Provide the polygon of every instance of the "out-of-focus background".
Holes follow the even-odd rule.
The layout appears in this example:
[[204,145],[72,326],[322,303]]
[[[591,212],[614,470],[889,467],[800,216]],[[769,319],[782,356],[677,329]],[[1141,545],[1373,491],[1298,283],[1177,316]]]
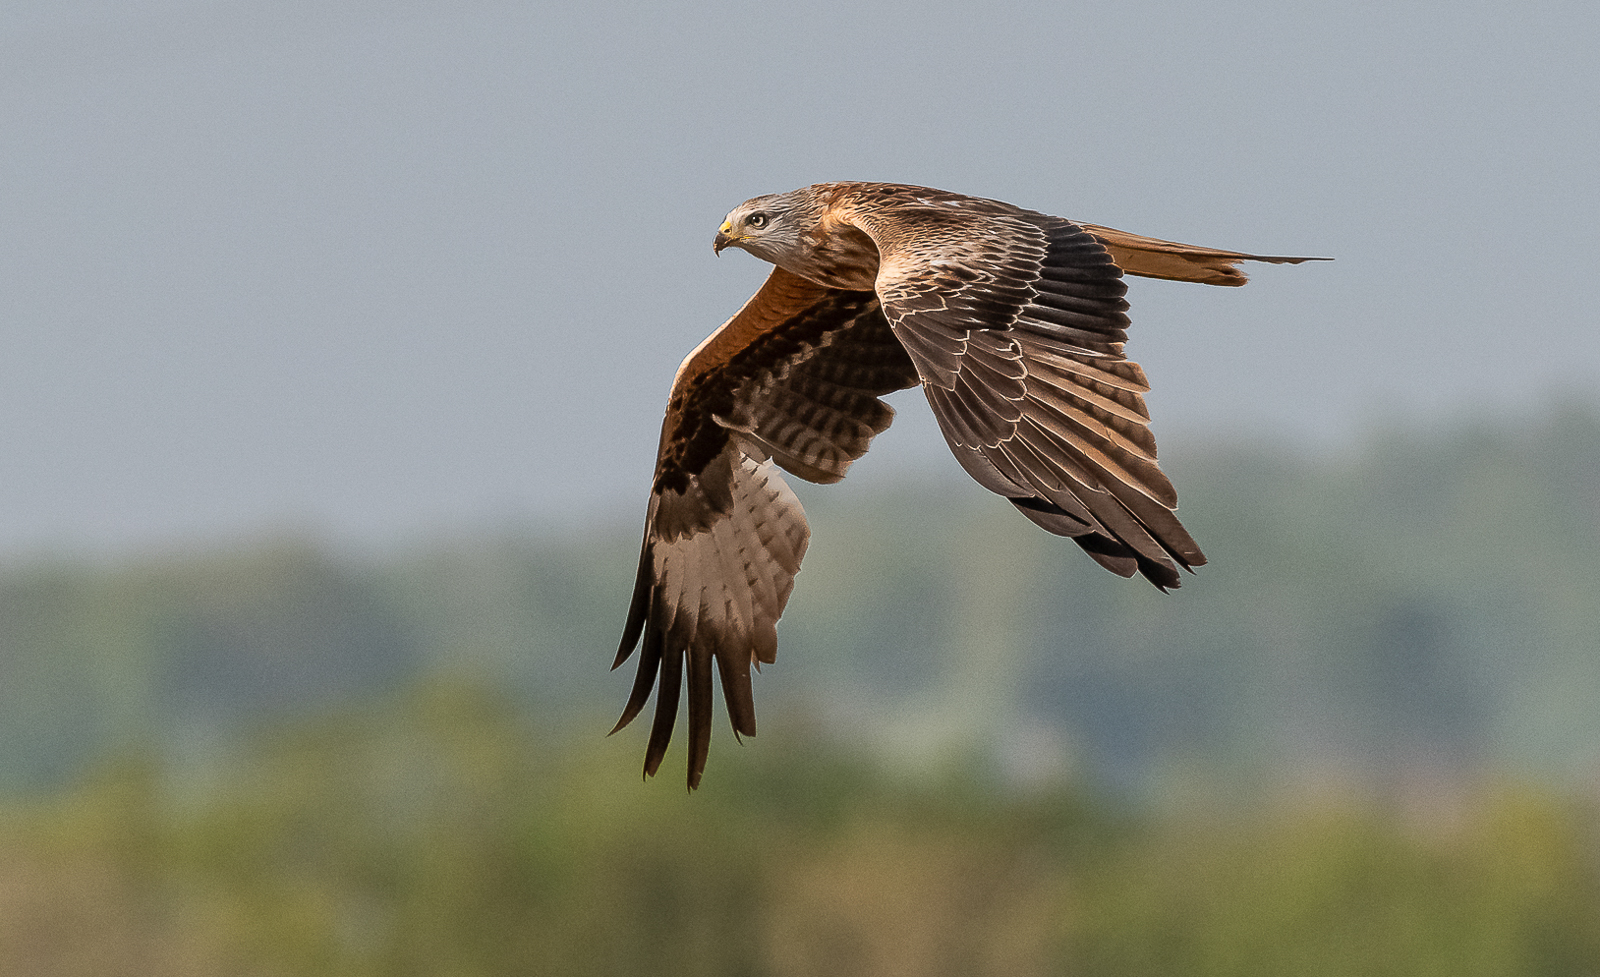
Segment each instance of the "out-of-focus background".
[[[1269,4],[528,3],[505,0],[13,0],[0,16],[0,972],[21,974],[1444,974],[1600,974],[1600,308],[1598,7],[1585,3]],[[1171,596],[1109,575],[960,476],[915,390],[894,398],[901,417],[842,486],[800,489],[816,532],[771,666],[756,679],[761,736],[739,745],[719,719],[704,787],[686,795],[679,748],[654,782],[639,782],[643,729],[605,738],[632,674],[607,672],[626,606],[661,411],[676,362],[759,285],[767,266],[708,248],[723,213],[746,197],[833,178],[930,184],[1198,245],[1338,258],[1334,263],[1262,270],[1240,291],[1135,280],[1130,355],[1146,366],[1161,455],[1211,563]]]

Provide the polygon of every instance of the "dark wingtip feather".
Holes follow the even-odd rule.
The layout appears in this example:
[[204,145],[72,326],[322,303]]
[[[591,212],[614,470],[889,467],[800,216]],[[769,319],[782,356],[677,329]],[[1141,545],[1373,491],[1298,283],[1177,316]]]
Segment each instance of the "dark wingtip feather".
[[731,651],[717,655],[716,660],[731,725],[736,736],[745,735],[754,736],[756,732],[755,714],[749,664],[737,664],[737,651]]
[[711,655],[709,649],[690,649],[688,668],[688,722],[689,732],[688,785],[691,790],[697,786],[707,761],[711,734],[713,702]]
[[649,630],[645,636],[634,684],[623,712],[617,723],[610,732],[615,733],[629,724],[642,710],[649,697],[662,661],[663,635],[660,628]]
[[1152,559],[1121,540],[1112,539],[1096,532],[1073,537],[1074,541],[1102,566],[1125,578],[1138,573],[1162,591],[1166,592],[1181,587],[1181,578],[1177,567],[1171,562]]
[[1181,577],[1177,569],[1171,565],[1150,560],[1141,556],[1139,560],[1139,571],[1142,576],[1164,593],[1177,589],[1181,586]]
[[657,772],[667,750],[676,720],[682,683],[682,652],[675,649],[672,653],[662,655],[655,712],[646,751],[645,774],[652,776]]
[[648,529],[642,546],[639,566],[624,630],[617,654],[611,667],[614,671],[630,657],[644,630],[649,610],[651,593],[654,586],[653,555]]

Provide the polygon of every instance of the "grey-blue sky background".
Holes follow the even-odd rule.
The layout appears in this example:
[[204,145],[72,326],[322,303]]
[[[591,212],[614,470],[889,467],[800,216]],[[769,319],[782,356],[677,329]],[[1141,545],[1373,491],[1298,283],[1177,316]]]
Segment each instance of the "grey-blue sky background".
[[[930,184],[1199,245],[1338,257],[1333,264],[1264,269],[1241,291],[1135,281],[1131,353],[1152,375],[1155,429],[1168,455],[1189,438],[1267,435],[1327,450],[1372,424],[1433,424],[1457,414],[1530,413],[1555,392],[1600,390],[1598,195],[1600,5],[1589,3],[750,4],[161,0],[10,0],[0,25],[0,552],[113,549],[296,527],[360,542],[515,519],[640,518],[666,389],[679,358],[750,295],[768,268],[743,254],[713,260],[709,242],[724,212],[746,197],[831,178]],[[918,397],[900,395],[901,418],[854,477],[953,469]]]

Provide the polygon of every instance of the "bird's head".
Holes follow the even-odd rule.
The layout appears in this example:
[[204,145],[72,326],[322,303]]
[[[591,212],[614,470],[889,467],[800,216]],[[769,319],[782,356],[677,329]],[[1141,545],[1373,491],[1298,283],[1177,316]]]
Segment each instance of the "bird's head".
[[792,194],[766,195],[750,199],[730,212],[720,227],[714,241],[714,252],[718,253],[730,246],[738,247],[766,260],[776,262],[780,255],[793,252],[800,244],[795,202]]

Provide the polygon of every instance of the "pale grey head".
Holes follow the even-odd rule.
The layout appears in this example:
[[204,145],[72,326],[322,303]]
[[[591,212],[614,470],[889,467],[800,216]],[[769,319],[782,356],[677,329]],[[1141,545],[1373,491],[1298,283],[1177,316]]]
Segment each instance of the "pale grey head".
[[817,221],[816,201],[803,189],[786,193],[764,195],[747,200],[729,213],[719,229],[714,242],[714,251],[720,253],[725,247],[739,247],[764,260],[781,264],[784,257],[796,255],[805,247],[800,235]]

